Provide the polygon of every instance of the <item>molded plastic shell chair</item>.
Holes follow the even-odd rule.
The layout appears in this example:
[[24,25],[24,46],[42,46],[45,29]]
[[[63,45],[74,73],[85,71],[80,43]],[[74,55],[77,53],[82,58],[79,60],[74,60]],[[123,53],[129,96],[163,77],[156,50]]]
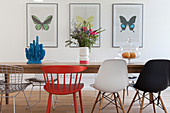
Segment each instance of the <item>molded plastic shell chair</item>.
[[[83,107],[82,103],[81,90],[84,86],[83,82],[82,84],[81,82],[82,72],[88,67],[78,66],[62,65],[58,66],[56,65],[54,66],[45,66],[41,67],[42,72],[43,71],[45,83],[44,89],[49,93],[49,95],[47,109],[46,113],[50,113],[51,103],[52,94],[59,95],[73,94],[74,103],[75,113],[77,113],[77,107],[76,96],[76,92],[79,92],[80,103],[81,109],[81,113],[83,113]],[[57,77],[57,82],[56,85],[53,81],[53,79],[56,75]],[[59,79],[62,77],[59,76],[61,76],[65,79]],[[73,77],[75,77],[75,79],[73,82]],[[69,81],[68,83],[67,85],[67,81]],[[65,77],[68,76],[70,77]],[[66,80],[67,79],[69,80]],[[52,81],[49,81],[50,80]]]
[[[4,65],[0,65],[0,92],[1,96],[0,94],[1,100],[0,110],[1,112],[2,102],[2,98],[11,97],[13,98],[13,113],[15,113],[15,97],[22,91],[24,94],[27,104],[28,107],[28,103],[26,95],[24,91],[29,84],[30,86],[30,83],[23,83],[23,73],[24,69],[23,68],[18,66]],[[15,93],[10,95],[6,95],[10,93]],[[31,110],[30,111],[31,113]]]
[[[162,91],[166,89],[169,85],[170,67],[170,62],[169,60],[159,59],[157,60],[151,60],[147,62],[143,68],[135,85],[134,86],[137,90],[135,95],[132,101],[127,113],[129,113],[130,110],[133,104],[136,100],[135,100],[137,95],[140,94],[138,90],[143,91],[141,107],[140,108],[140,113],[142,113],[142,110],[150,104],[153,104],[153,107],[154,113],[156,113],[155,105],[156,105],[161,108],[167,113],[167,111],[162,100],[161,95],[160,97],[161,91]],[[148,99],[151,102],[144,107],[143,106],[144,102],[144,98]],[[147,91],[149,94],[149,98],[145,97],[147,96]],[[154,92],[155,93],[159,94],[156,96],[154,96]],[[157,101],[157,104],[154,102]],[[161,101],[161,105],[160,103]]]
[[[118,91],[120,91],[124,89],[124,88],[128,86],[129,82],[128,81],[128,76],[127,65],[125,61],[121,59],[108,59],[110,60],[105,60],[100,67],[98,72],[98,76],[96,77],[95,82],[93,86],[95,89],[99,90],[99,91],[97,96],[93,107],[91,113],[93,113],[94,110],[97,102],[101,101],[99,111],[99,113],[101,112],[101,110],[111,103],[112,103],[117,106],[116,107],[117,113],[118,111],[119,113],[118,108],[120,108],[122,109],[123,113],[125,113],[124,107],[123,106],[121,102],[120,95],[119,97]],[[110,101],[107,105],[102,108],[103,98],[104,98],[109,101]],[[110,96],[113,92],[114,98],[115,99],[110,98]],[[101,99],[99,98],[100,94],[102,94],[102,98]],[[108,94],[106,96],[106,93],[110,93]],[[119,102],[120,106],[120,107],[118,105]]]

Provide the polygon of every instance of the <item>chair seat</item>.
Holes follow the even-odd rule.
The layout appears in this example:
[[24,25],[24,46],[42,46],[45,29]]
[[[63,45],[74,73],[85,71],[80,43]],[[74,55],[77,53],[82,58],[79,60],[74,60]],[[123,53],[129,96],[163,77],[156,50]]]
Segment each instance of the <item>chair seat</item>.
[[0,91],[1,94],[12,93],[22,90],[23,90],[29,85],[31,84],[29,83],[23,83],[21,84],[10,84],[6,86],[4,84],[0,84],[0,90],[1,92]]
[[[45,82],[44,79],[39,79],[32,77],[34,78],[29,78],[25,79],[25,81],[29,82],[33,83],[31,82],[44,83]],[[57,81],[57,79],[54,79],[54,81]]]
[[44,87],[44,89],[48,92],[50,93],[59,95],[70,94],[80,91],[84,86],[84,84],[82,83],[80,83],[79,87],[77,83],[76,85],[74,84],[69,85],[71,84],[65,84],[65,86],[62,84],[54,84],[54,87],[52,87],[51,83],[50,85],[50,89],[49,86],[48,88],[46,84]]
[[129,76],[128,79],[136,79],[138,77],[134,76]]
[[121,91],[122,91],[122,89],[118,89],[110,90],[105,90],[104,88],[102,89],[95,87],[94,84],[90,84],[90,86],[97,90],[108,93],[115,93]]
[[46,81],[35,78],[28,78],[26,79],[25,80],[25,81],[30,82],[42,82],[42,83]]

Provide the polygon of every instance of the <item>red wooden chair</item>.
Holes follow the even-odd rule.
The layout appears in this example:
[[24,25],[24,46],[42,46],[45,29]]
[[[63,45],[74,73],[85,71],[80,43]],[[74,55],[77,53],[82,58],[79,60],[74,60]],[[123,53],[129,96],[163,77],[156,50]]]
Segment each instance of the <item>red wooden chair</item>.
[[[45,83],[44,89],[49,93],[47,109],[46,113],[50,113],[51,104],[52,94],[59,95],[73,94],[74,103],[75,113],[77,113],[77,107],[76,96],[76,92],[79,92],[80,103],[81,109],[81,113],[83,113],[83,107],[82,103],[81,90],[84,86],[84,85],[85,84],[81,83],[82,71],[86,70],[87,67],[79,66],[74,66],[62,65],[58,66],[54,65],[55,66],[45,66],[41,67],[42,72],[43,71]],[[54,76],[57,76],[57,83],[54,83],[53,80]],[[75,77],[75,80],[72,78]]]

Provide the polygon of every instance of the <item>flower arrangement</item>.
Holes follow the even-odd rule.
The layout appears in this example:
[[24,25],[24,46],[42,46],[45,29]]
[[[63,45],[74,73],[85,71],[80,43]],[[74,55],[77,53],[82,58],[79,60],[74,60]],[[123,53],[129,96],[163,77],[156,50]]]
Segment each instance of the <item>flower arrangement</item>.
[[80,47],[88,47],[89,49],[90,50],[91,50],[91,46],[93,46],[93,44],[96,44],[96,40],[97,41],[99,37],[99,33],[103,32],[105,30],[101,30],[101,28],[100,28],[96,30],[94,30],[92,29],[93,25],[90,23],[93,21],[94,17],[93,16],[89,16],[91,17],[87,18],[87,20],[82,19],[81,17],[77,17],[77,22],[73,23],[73,29],[72,29],[70,34],[71,38],[68,40],[64,42],[67,43],[66,46],[73,44],[74,44]]

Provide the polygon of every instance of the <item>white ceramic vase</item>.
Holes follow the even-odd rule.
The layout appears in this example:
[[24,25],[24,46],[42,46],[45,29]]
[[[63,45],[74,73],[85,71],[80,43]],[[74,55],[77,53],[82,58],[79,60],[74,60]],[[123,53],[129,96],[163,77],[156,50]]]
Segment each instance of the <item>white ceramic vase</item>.
[[89,48],[87,47],[79,47],[79,52],[80,58],[79,56],[80,64],[89,64]]

